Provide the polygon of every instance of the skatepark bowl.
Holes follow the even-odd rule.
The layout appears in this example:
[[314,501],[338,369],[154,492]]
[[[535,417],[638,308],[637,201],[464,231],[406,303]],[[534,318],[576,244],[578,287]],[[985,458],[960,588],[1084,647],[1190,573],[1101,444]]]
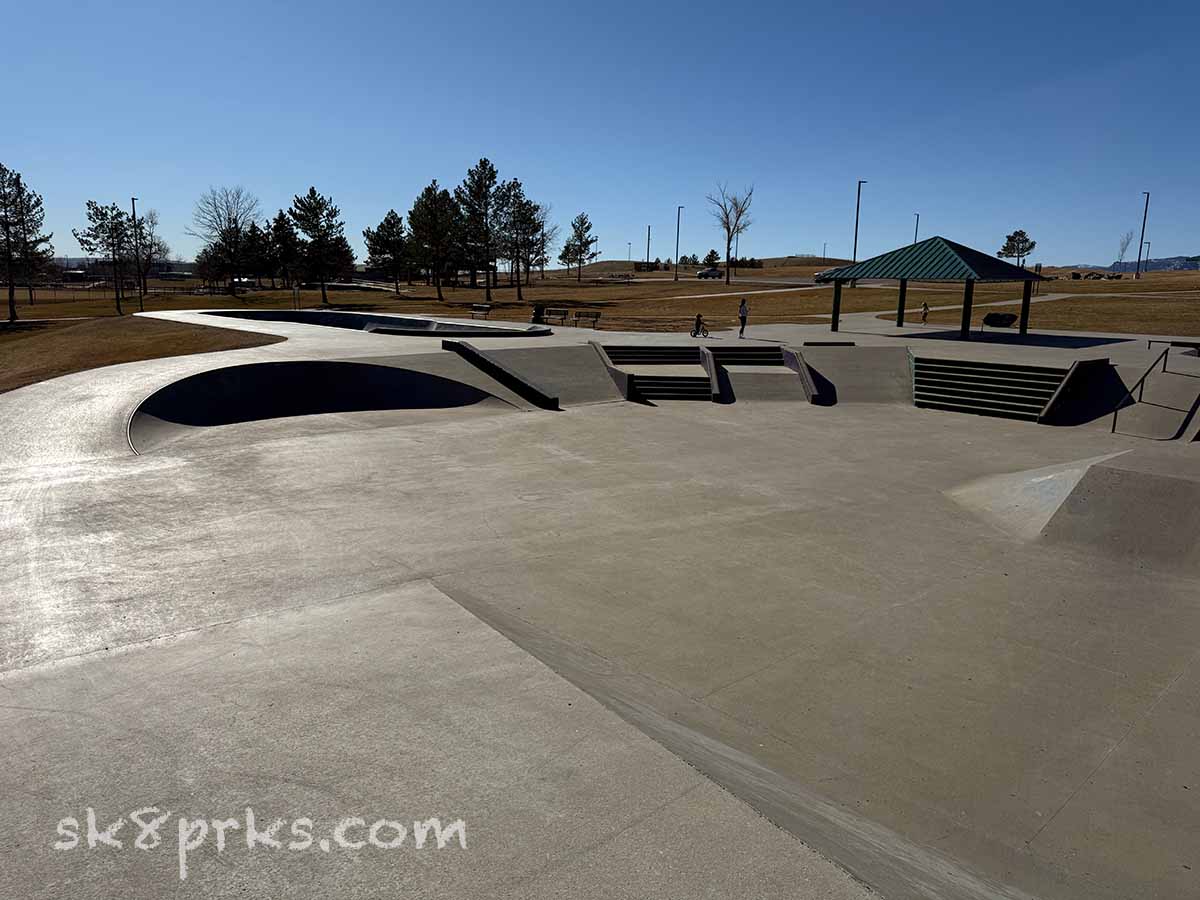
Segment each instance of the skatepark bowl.
[[257,321],[284,322],[340,328],[392,335],[444,337],[464,336],[477,337],[538,337],[552,334],[551,328],[535,325],[521,326],[512,324],[498,325],[437,320],[426,318],[320,310],[219,310],[204,313],[208,315]]
[[298,416],[388,410],[425,410],[459,408],[488,402],[500,404],[504,402],[476,387],[433,374],[397,367],[357,362],[329,361],[291,361],[250,364],[212,369],[184,378],[157,390],[138,406],[129,423],[129,443],[137,453],[152,449],[192,429]]

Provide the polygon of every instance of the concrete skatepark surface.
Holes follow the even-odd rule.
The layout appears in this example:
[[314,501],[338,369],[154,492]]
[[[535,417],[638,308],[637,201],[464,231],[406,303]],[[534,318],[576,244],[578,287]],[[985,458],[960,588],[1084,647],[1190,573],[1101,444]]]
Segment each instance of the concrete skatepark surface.
[[[196,851],[185,892],[307,897],[337,895],[788,897],[1060,897],[1195,896],[1198,764],[1196,552],[1196,445],[923,410],[892,400],[886,378],[876,399],[850,403],[850,375],[827,374],[847,400],[831,406],[791,403],[615,403],[582,352],[593,333],[561,328],[538,342],[562,349],[543,377],[579,391],[580,404],[552,413],[522,407],[453,354],[431,354],[428,339],[281,323],[236,322],[290,338],[270,347],[113,367],[28,387],[0,397],[9,430],[0,439],[4,751],[1,895],[89,895],[162,896],[179,888],[171,854],[49,850],[57,820],[91,806],[121,812],[152,803],[192,815],[232,815],[248,804],[268,815],[464,817],[469,849],[397,856]],[[475,389],[506,401],[503,415],[437,409],[413,428],[404,409],[323,414],[225,426],[133,455],[124,430],[143,399],[186,378],[230,366],[327,358],[434,372],[442,355]],[[977,502],[992,478],[1028,483],[1069,470],[1066,487],[1036,497],[1041,528],[1014,531]],[[1152,358],[1129,342],[1102,350],[1132,366]],[[796,346],[820,328],[771,326]],[[621,342],[684,342],[677,336],[621,336]],[[522,339],[486,339],[497,353],[520,348]],[[346,419],[379,415],[364,429]]]

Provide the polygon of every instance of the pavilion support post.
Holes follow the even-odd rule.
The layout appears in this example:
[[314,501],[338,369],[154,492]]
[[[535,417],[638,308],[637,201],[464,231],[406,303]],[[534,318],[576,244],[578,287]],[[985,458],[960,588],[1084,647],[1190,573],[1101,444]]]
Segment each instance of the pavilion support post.
[[1024,281],[1023,295],[1020,313],[1019,328],[1019,332],[1022,336],[1027,334],[1028,329],[1033,281]]
[[901,328],[904,324],[907,284],[907,279],[899,279],[899,293],[896,320],[896,327]]
[[975,283],[973,279],[967,279],[965,282],[963,300],[962,316],[960,332],[960,339],[965,340],[969,340],[971,323],[973,296]]
[[839,329],[840,311],[843,281],[835,278],[834,284],[831,329],[832,332],[837,332]]

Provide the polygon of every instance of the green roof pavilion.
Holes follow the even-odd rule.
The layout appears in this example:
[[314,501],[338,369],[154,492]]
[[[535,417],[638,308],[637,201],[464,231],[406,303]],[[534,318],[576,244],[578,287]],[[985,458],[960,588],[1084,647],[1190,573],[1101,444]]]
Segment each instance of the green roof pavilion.
[[1027,333],[1033,282],[1042,280],[1042,276],[989,255],[939,236],[935,236],[911,245],[888,252],[864,261],[818,273],[816,280],[822,283],[834,282],[834,293],[831,330],[838,332],[842,283],[859,279],[894,279],[899,281],[899,297],[896,321],[897,327],[903,327],[907,286],[909,280],[935,282],[964,282],[963,310],[960,337],[969,340],[973,293],[975,282],[1024,282],[1019,330],[1022,335]]

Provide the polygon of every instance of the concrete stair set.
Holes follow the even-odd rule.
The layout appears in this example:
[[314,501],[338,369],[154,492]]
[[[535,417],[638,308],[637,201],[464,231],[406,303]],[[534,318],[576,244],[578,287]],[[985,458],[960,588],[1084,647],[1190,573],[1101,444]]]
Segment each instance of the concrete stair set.
[[[691,400],[712,401],[712,387],[708,375],[655,374],[635,373],[630,375],[632,392],[643,400]],[[627,346],[605,346],[604,350],[615,366],[702,366],[701,348],[697,346]],[[777,346],[752,346],[708,348],[719,365],[784,365],[781,348]]]
[[918,357],[914,357],[913,394],[914,404],[919,407],[1037,422],[1069,371],[1063,368]]

